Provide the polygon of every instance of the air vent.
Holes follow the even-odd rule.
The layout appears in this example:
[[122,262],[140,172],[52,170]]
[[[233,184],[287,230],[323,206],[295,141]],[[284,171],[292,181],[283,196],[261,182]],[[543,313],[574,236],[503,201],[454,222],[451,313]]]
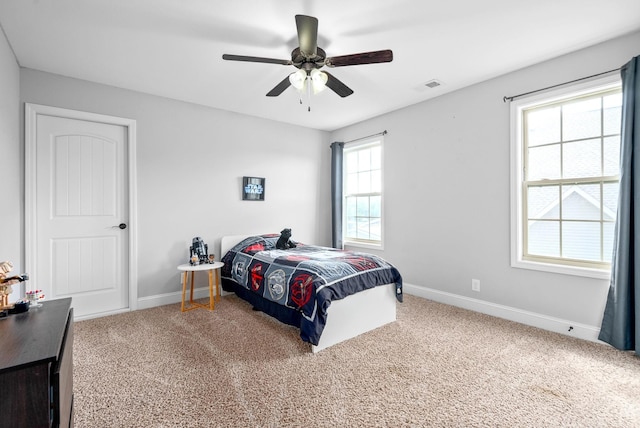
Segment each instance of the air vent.
[[442,82],[438,80],[434,79],[425,83],[425,86],[432,89],[438,87],[442,85]]

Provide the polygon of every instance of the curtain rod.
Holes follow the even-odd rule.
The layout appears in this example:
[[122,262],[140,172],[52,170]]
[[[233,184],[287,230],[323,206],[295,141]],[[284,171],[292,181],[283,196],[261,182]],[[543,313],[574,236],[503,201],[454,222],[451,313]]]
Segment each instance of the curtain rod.
[[358,138],[348,141],[344,142],[346,145],[346,143],[350,143],[361,140],[376,136],[381,135],[385,135],[389,132],[386,130],[384,130],[384,131],[373,134],[366,136]]
[[503,96],[503,102],[512,101],[517,98],[528,95],[565,85],[589,79],[603,75],[612,73],[620,70],[622,68],[618,68],[589,76],[562,83],[555,85],[516,95],[512,96]]

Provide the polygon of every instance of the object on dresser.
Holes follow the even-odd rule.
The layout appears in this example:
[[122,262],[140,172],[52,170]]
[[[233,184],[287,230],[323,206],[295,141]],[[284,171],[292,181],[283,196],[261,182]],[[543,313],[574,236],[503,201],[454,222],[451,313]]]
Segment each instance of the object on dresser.
[[8,310],[9,314],[16,314],[26,312],[29,310],[30,305],[29,301],[25,300],[19,300],[13,304],[13,308],[12,308]]
[[208,254],[208,245],[203,241],[201,237],[194,237],[192,241],[192,245],[190,248],[190,265],[197,265],[209,263],[213,263],[215,258],[213,254],[211,255]]
[[44,299],[45,296],[42,290],[31,290],[26,292],[26,296],[28,300],[31,307],[40,307],[41,303],[38,302],[43,299]]
[[290,239],[292,234],[292,233],[290,228],[286,228],[281,231],[281,233],[280,237],[276,243],[276,248],[279,249],[285,249],[296,248],[296,243]]
[[0,309],[10,308],[14,307],[8,303],[8,297],[13,291],[12,285],[18,283],[28,280],[28,275],[26,274],[15,276],[8,277],[7,274],[11,271],[13,267],[12,263],[8,261],[3,261],[5,262],[0,262]]

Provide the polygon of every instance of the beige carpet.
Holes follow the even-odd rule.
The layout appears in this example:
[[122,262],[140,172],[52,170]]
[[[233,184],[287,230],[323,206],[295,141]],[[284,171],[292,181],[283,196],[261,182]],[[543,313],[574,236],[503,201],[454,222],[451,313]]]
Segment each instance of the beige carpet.
[[224,297],[213,313],[201,309],[181,314],[178,304],[75,323],[74,378],[76,427],[528,427],[640,427],[640,357],[602,346],[406,295],[404,304],[399,304],[397,322],[315,354],[299,339],[297,331],[253,310],[235,296]]

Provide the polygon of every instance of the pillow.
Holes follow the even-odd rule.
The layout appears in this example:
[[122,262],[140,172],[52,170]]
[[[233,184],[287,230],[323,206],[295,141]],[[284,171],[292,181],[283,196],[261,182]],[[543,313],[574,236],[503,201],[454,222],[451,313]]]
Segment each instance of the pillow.
[[265,234],[267,235],[253,236],[246,238],[242,241],[234,246],[230,251],[252,255],[256,254],[258,252],[268,250],[272,250],[276,248],[276,243],[279,237],[277,234]]

